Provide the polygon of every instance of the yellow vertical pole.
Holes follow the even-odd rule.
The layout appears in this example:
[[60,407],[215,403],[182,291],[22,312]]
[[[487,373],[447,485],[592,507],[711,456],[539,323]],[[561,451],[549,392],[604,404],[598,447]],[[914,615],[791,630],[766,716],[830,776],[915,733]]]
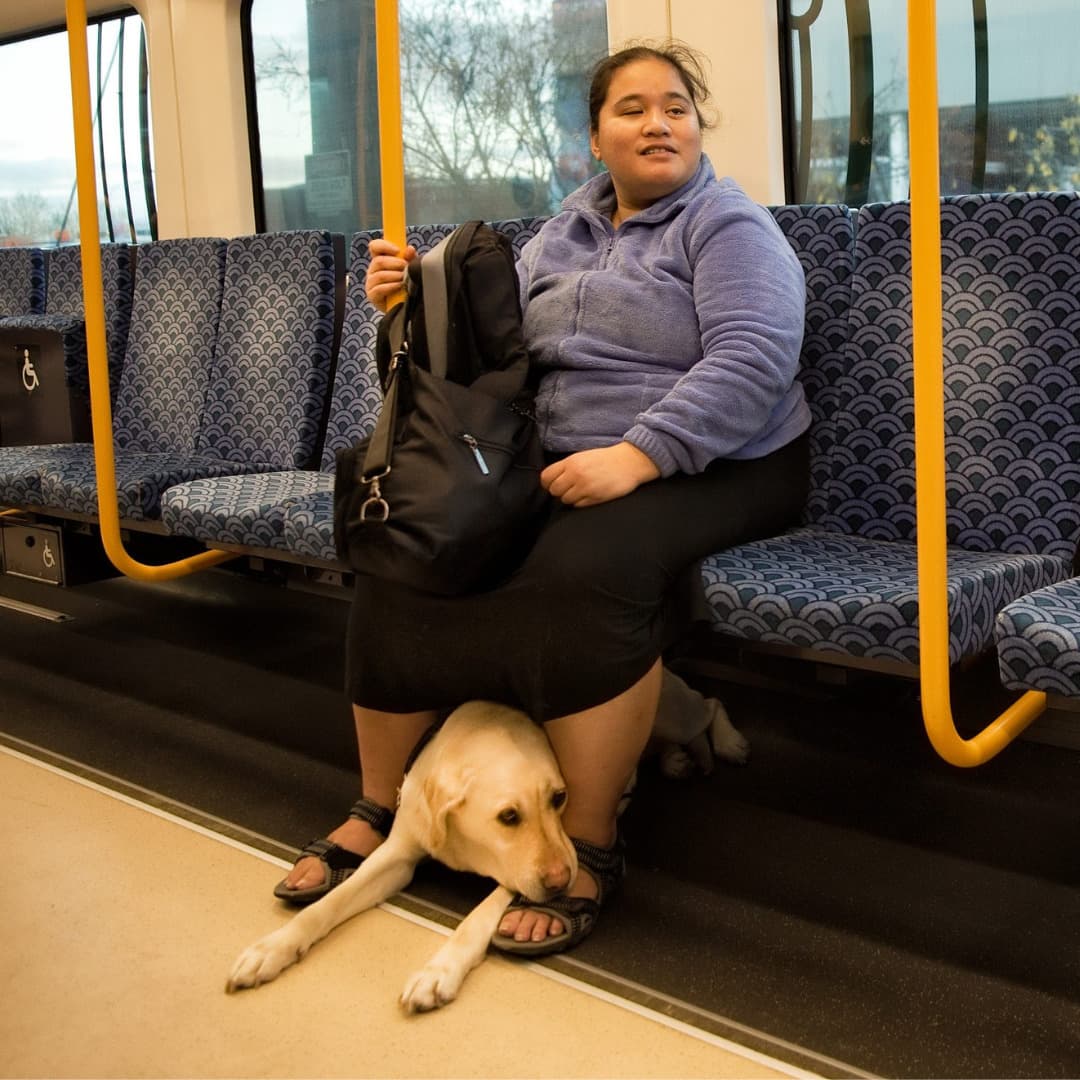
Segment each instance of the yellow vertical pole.
[[[406,231],[404,168],[400,74],[400,40],[398,5],[397,0],[377,0],[375,6],[381,194],[383,235],[399,247],[405,247]],[[392,307],[404,298],[403,292],[390,298],[388,307]]]
[[958,767],[979,765],[1001,750],[1045,709],[1045,694],[1030,691],[972,739],[963,739],[957,732],[951,709],[949,675],[949,619],[947,589],[945,451],[940,210],[935,0],[908,0],[908,48],[909,126],[911,183],[913,327],[920,670],[924,722],[929,739],[940,756]]
[[85,0],[66,0],[66,10],[74,131],[84,299],[84,316],[87,344],[100,530],[103,547],[112,564],[125,575],[144,580],[167,580],[236,557],[222,552],[207,552],[166,565],[148,566],[132,559],[123,546],[118,509],[105,324],[89,72]]

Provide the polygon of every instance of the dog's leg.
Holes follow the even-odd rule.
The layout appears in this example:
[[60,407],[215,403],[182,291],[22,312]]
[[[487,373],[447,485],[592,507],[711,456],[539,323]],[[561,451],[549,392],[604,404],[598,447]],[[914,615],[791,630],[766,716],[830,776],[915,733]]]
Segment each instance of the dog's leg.
[[394,834],[374,851],[348,879],[321,899],[303,910],[282,927],[249,946],[235,962],[226,985],[227,992],[257,986],[273,979],[284,969],[301,959],[312,946],[337,926],[357,914],[374,906],[407,886],[422,852],[409,840],[396,839]]
[[698,770],[706,774],[712,773],[714,754],[727,761],[742,764],[748,759],[749,743],[733,726],[722,703],[714,698],[707,698],[665,667],[660,700],[653,734],[664,743],[659,757],[662,774],[673,779],[681,779]]
[[409,979],[400,998],[401,1006],[410,1013],[432,1010],[454,1001],[468,972],[483,960],[490,941],[514,893],[499,885],[493,892],[464,918],[447,941],[424,967]]
[[750,754],[750,745],[746,737],[734,727],[724,706],[717,698],[707,698],[704,703],[710,718],[709,737],[714,751],[718,757],[732,763],[742,765],[748,761]]

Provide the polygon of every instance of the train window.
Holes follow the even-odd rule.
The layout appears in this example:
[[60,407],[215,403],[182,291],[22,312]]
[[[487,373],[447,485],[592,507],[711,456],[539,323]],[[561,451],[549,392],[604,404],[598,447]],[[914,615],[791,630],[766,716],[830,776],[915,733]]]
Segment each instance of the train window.
[[[1080,39],[1080,6],[1073,0],[1029,0],[1022,4],[990,4],[985,0],[941,0],[937,3],[940,119],[941,193],[1080,189],[1080,70],[1074,59]],[[856,207],[866,202],[907,198],[908,190],[906,7],[891,0],[786,0],[781,4],[785,52],[787,199],[794,202],[843,202]]]
[[[402,87],[407,219],[415,224],[547,214],[596,168],[589,152],[585,98],[588,69],[607,49],[605,0],[557,0],[542,9],[518,0],[404,0],[400,7]],[[272,230],[318,226],[344,232],[381,226],[375,43],[373,0],[324,0],[316,5],[299,0],[249,0],[245,30],[248,42],[249,100],[254,100],[253,167],[258,228]]]
[[[67,34],[61,30],[0,44],[0,68],[4,73],[3,123],[0,127],[0,245],[59,244],[79,241],[79,229]],[[156,207],[153,186],[145,35],[139,15],[130,13],[92,21],[87,29],[101,240],[143,242],[156,237]]]

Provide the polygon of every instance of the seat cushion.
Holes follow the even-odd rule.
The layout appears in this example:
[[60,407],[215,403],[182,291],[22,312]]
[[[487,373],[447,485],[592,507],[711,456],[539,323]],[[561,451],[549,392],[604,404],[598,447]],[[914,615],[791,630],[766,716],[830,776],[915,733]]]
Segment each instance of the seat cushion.
[[[793,646],[868,659],[917,664],[919,659],[917,557],[915,544],[901,541],[882,541],[833,533],[820,528],[805,527],[774,538],[743,545],[709,557],[702,565],[706,596],[713,615],[713,630],[748,640]],[[1008,602],[1069,575],[1068,563],[1056,556],[1026,554],[1008,555],[950,549],[948,582],[950,663],[985,650],[993,643],[995,613]]]
[[297,470],[248,475],[221,476],[196,480],[169,488],[163,496],[161,518],[169,532],[211,543],[225,543],[259,548],[282,549],[286,547],[283,536],[286,510],[291,503],[320,490],[333,489],[333,476],[315,471]]
[[1037,591],[1012,602],[999,613],[995,632],[1001,682],[1006,688],[1017,690],[1036,690],[1073,697],[1080,697],[1080,578],[1072,578]]
[[[165,489],[201,477],[270,471],[268,466],[249,463],[224,461],[205,455],[188,455],[171,452],[121,451],[116,452],[115,465],[119,516],[133,520],[156,520],[160,515],[160,500]],[[96,516],[98,512],[97,483],[92,448],[87,446],[81,454],[57,456],[41,471],[41,504],[69,512]]]
[[333,477],[328,476],[327,488],[305,498],[293,501],[286,509],[284,524],[284,542],[289,551],[301,557],[322,562],[339,562],[333,538]]
[[88,444],[59,443],[33,446],[0,447],[0,507],[34,507],[44,505],[42,493],[42,475],[49,468],[60,461],[78,458],[92,452]]

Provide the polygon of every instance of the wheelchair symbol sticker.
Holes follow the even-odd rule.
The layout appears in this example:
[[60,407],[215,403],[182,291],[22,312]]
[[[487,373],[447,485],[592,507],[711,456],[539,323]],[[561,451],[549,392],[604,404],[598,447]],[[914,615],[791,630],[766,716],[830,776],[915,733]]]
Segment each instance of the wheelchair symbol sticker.
[[31,393],[37,389],[39,385],[39,379],[31,357],[29,349],[24,349],[24,360],[22,368],[22,383],[27,392]]
[[42,563],[46,568],[51,569],[55,567],[56,561],[48,540],[46,538],[42,553]]

